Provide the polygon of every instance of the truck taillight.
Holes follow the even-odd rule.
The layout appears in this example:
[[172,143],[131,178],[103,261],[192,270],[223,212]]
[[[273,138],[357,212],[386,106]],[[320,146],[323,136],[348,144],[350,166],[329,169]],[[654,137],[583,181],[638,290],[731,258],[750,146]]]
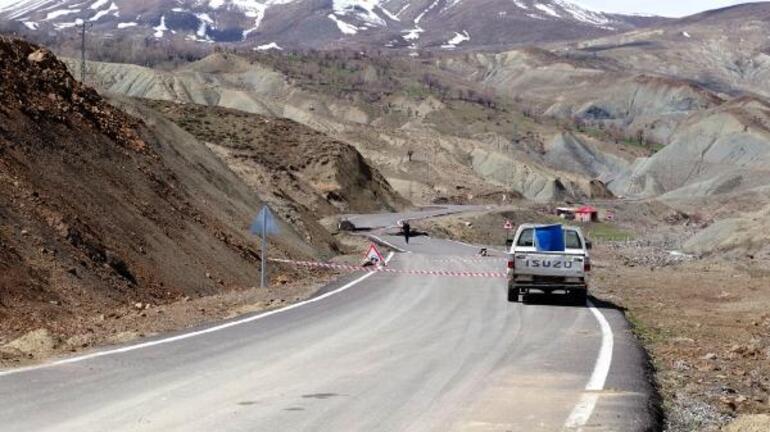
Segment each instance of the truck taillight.
[[584,272],[590,272],[591,270],[591,264],[589,256],[584,259]]
[[511,269],[515,269],[515,261],[514,259],[510,259],[507,263],[507,268],[513,270]]

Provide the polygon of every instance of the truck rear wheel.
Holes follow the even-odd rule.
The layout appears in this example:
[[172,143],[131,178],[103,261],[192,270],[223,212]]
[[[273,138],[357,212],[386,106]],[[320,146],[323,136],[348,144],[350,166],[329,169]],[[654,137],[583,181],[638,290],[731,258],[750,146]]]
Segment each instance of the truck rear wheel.
[[519,298],[519,296],[518,289],[509,287],[508,290],[508,301],[511,302],[518,302]]
[[577,289],[579,290],[575,290],[570,293],[573,301],[575,305],[585,305],[587,301],[587,289]]

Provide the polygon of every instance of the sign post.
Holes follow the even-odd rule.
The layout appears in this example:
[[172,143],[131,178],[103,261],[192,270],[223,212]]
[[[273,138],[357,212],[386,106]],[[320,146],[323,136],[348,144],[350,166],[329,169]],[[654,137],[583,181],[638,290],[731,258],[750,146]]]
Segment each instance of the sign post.
[[266,288],[267,264],[267,250],[268,246],[267,237],[267,222],[269,210],[265,211],[263,209],[262,214],[262,224],[261,247],[262,252],[261,269],[261,279],[260,288]]
[[267,264],[268,258],[268,236],[278,234],[279,232],[278,226],[272,213],[268,206],[265,205],[254,220],[250,228],[250,233],[261,236],[261,288],[266,288],[268,284],[267,274],[268,274]]
[[514,226],[511,220],[506,220],[503,227],[506,231],[506,243],[507,245],[509,241],[512,241],[511,235],[514,228]]

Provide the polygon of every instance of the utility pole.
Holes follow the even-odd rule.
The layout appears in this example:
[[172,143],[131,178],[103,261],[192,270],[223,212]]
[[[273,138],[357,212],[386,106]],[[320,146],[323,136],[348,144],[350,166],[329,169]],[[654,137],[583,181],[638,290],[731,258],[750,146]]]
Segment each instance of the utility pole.
[[84,21],[79,20],[77,21],[81,21],[76,25],[80,27],[81,39],[81,83],[85,85],[86,79],[86,56],[85,52],[86,44],[86,30],[89,24]]

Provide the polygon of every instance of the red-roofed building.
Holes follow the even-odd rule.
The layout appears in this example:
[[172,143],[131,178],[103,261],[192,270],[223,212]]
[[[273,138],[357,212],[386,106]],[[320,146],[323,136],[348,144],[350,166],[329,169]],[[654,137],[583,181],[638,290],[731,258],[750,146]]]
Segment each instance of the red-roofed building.
[[575,212],[575,220],[579,222],[589,223],[590,222],[599,222],[599,212],[596,208],[589,206],[584,206],[579,208]]

